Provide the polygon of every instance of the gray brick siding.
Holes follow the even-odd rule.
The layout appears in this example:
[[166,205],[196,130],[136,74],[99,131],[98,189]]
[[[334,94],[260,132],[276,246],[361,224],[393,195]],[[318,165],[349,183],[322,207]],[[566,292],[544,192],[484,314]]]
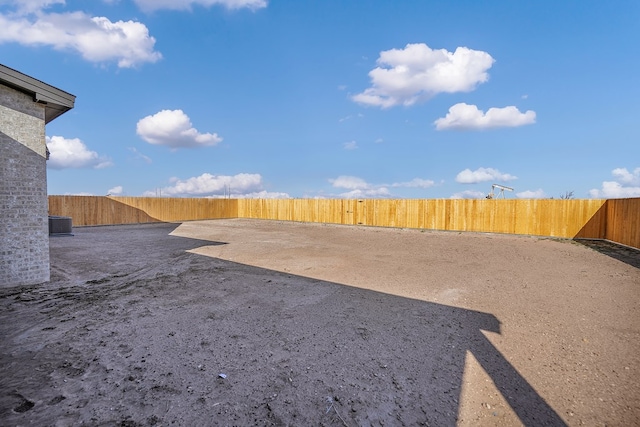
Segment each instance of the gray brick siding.
[[47,180],[46,176],[44,107],[36,103],[27,95],[0,84],[0,287],[35,284],[50,280],[48,221]]

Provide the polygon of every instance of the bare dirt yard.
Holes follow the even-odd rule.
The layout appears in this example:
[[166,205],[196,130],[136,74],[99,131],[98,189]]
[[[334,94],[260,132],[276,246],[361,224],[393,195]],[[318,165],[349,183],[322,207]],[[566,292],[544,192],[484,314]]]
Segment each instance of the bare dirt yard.
[[52,277],[48,284],[0,289],[0,425],[73,426],[249,426],[253,425],[334,426],[618,425],[640,425],[640,252],[605,243],[592,244],[533,237],[309,224],[235,219],[184,223],[74,228],[74,236],[50,237]]

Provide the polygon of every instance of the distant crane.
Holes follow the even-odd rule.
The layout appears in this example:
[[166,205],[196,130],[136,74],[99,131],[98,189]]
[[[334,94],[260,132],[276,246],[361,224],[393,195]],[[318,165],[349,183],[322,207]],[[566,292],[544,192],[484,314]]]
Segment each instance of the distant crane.
[[[499,198],[501,195],[504,200],[504,192],[505,190],[509,191],[513,191],[513,188],[504,186],[497,184],[493,184],[490,193],[485,198],[490,199]],[[494,191],[496,188],[500,190],[497,196],[495,196]]]

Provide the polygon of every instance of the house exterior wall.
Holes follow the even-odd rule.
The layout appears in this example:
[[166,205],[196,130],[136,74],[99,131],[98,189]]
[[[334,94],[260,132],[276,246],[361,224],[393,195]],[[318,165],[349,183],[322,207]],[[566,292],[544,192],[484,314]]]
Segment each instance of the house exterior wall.
[[35,284],[50,280],[46,160],[45,125],[45,107],[33,101],[32,97],[4,85],[0,84],[0,287]]

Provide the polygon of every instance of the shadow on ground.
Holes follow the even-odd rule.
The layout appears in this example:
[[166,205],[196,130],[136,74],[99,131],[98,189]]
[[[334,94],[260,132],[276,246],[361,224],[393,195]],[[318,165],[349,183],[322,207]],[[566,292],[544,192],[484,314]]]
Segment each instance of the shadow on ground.
[[365,290],[186,253],[195,247],[220,243],[169,236],[176,224],[75,229],[75,236],[51,239],[52,282],[41,285],[0,291],[0,378],[0,425],[63,423],[101,425],[374,425],[455,425],[458,417],[466,354],[471,352],[524,425],[565,425],[558,415],[485,336],[485,332],[500,333],[500,320],[491,314]]
[[637,268],[640,268],[640,250],[626,246],[620,245],[609,241],[603,240],[576,239],[574,241],[582,245],[615,259]]

